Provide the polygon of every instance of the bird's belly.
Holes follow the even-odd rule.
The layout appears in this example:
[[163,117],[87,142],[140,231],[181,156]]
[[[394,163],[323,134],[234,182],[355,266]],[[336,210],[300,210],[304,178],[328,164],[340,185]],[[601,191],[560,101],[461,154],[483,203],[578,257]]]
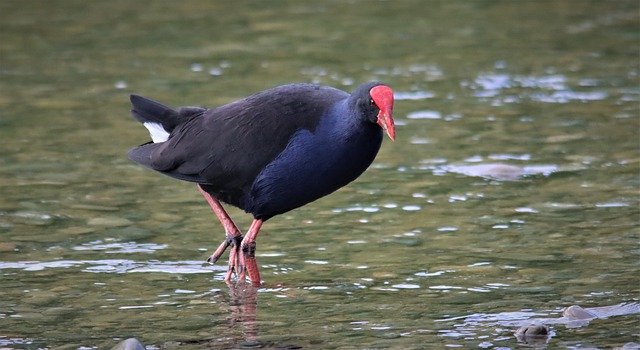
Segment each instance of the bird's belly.
[[331,193],[351,182],[364,172],[371,163],[377,153],[379,146],[365,144],[361,145],[354,141],[346,147],[327,147],[326,143],[322,143],[323,149],[313,142],[294,144],[289,147],[260,173],[253,184],[244,209],[258,218],[266,219],[299,207]]

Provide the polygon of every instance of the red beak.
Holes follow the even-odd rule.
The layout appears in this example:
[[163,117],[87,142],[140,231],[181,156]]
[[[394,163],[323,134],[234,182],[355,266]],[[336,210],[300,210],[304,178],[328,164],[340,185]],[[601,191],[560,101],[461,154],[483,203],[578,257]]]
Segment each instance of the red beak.
[[394,121],[392,115],[394,98],[392,89],[384,85],[380,85],[373,87],[370,91],[370,95],[376,105],[380,110],[377,117],[377,122],[387,134],[393,142],[395,139],[395,130]]

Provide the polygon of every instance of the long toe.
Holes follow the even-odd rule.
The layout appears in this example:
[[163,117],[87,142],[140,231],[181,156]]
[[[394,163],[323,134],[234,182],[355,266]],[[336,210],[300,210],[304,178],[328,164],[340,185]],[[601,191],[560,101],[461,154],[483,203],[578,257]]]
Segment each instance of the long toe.
[[230,244],[230,241],[227,239],[225,239],[214,252],[212,255],[207,258],[207,262],[213,264],[215,264]]
[[228,265],[228,269],[225,277],[225,281],[228,282],[230,281],[234,273],[234,272],[240,276],[242,270],[240,260],[239,244],[232,244],[232,248],[229,255]]

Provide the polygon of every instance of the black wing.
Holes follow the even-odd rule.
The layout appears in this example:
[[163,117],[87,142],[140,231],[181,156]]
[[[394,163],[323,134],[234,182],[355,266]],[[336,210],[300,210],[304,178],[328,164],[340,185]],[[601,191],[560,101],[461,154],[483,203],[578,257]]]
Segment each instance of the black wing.
[[129,158],[143,165],[178,179],[212,186],[215,191],[235,192],[251,185],[259,172],[283,150],[294,133],[300,129],[307,129],[313,132],[320,119],[328,109],[349,96],[346,92],[332,88],[306,84],[292,84],[271,89],[223,106],[205,111],[202,115],[189,119],[175,127],[166,142],[158,143],[147,143],[129,151]]

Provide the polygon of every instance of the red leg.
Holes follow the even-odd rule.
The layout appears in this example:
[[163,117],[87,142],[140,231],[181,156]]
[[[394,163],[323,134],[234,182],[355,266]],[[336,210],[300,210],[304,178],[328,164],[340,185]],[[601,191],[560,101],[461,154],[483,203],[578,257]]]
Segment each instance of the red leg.
[[240,263],[241,265],[238,278],[241,281],[245,279],[245,272],[249,274],[251,281],[254,286],[259,287],[261,283],[261,279],[257,262],[255,257],[256,243],[255,241],[263,222],[261,219],[254,219],[241,244],[240,255]]
[[233,245],[229,258],[229,265],[227,273],[225,276],[225,281],[229,281],[234,271],[240,271],[240,255],[238,252],[240,247],[240,243],[242,239],[242,235],[240,231],[233,221],[229,216],[222,206],[220,202],[203,189],[200,185],[197,185],[199,191],[204,197],[223,226],[225,230],[226,238],[215,251],[207,260],[209,263],[215,263],[225,251],[229,245]]

